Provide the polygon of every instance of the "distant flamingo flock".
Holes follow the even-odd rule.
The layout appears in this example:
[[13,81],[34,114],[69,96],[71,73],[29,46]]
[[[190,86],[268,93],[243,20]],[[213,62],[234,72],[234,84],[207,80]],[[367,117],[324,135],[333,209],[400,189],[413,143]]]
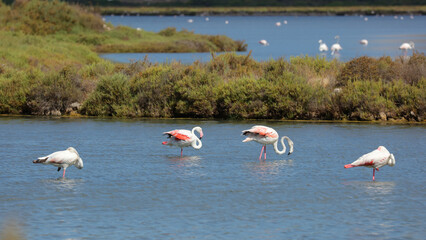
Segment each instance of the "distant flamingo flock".
[[[339,36],[335,36],[336,41],[337,42],[332,45],[330,49],[331,51],[331,55],[334,55],[339,53],[343,49],[339,42],[340,38]],[[413,50],[414,48],[414,43],[411,41],[407,43],[404,43],[398,48],[403,51],[405,57],[407,54],[408,50]],[[318,50],[322,53],[330,51],[327,45],[321,38],[318,42],[319,42],[319,46]],[[265,46],[269,46],[269,42],[267,40],[263,39],[258,41],[259,44]],[[364,46],[368,46],[368,40],[366,39],[360,39],[359,43]],[[282,26],[281,25],[281,22],[277,22],[274,24],[278,27]],[[367,16],[366,18],[365,16],[364,21],[368,21],[368,20]],[[411,14],[410,18],[412,19],[414,18]],[[286,20],[282,23],[287,24]],[[403,17],[401,17],[401,20],[403,20]]]

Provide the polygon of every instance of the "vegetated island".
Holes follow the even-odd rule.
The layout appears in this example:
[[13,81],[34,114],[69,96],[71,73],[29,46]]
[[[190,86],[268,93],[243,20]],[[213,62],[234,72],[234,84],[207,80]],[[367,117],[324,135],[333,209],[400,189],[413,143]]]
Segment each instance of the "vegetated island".
[[426,15],[426,5],[419,6],[318,6],[314,7],[306,6],[288,6],[290,7],[277,6],[236,7],[234,6],[224,7],[204,7],[200,6],[194,7],[187,6],[183,7],[175,6],[166,6],[162,7],[154,6],[141,6],[137,7],[119,6],[101,6],[96,10],[103,15],[159,15],[172,16],[177,15],[200,16],[232,15],[245,16],[272,16],[276,15],[297,16],[336,16],[359,15],[373,16],[376,15]]
[[207,63],[196,62],[190,65],[174,62],[161,64],[142,61],[125,64],[113,63],[97,56],[97,47],[111,41],[111,46],[124,45],[135,35],[142,39],[145,35],[162,38],[155,34],[124,27],[105,26],[100,17],[74,6],[70,6],[62,2],[34,0],[17,3],[11,7],[0,4],[0,114],[8,114],[68,116],[156,117],[165,118],[183,117],[194,118],[320,120],[371,120],[424,122],[426,106],[426,56],[422,53],[414,53],[409,59],[384,57],[378,59],[367,57],[356,58],[348,62],[328,61],[324,58],[303,56],[293,57],[289,60],[279,59],[259,62],[252,59],[250,53],[239,55],[233,52],[217,55],[212,52],[212,59]]

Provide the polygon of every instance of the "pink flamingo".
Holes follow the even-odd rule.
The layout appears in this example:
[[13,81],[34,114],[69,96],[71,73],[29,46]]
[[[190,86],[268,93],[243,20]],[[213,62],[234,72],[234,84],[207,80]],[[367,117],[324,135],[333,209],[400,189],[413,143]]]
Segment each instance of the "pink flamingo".
[[[181,157],[183,154],[183,148],[186,147],[192,146],[193,148],[198,150],[202,147],[202,143],[200,139],[202,139],[203,135],[202,128],[197,126],[192,129],[192,131],[182,129],[169,131],[170,132],[164,132],[164,135],[168,135],[169,141],[166,141],[162,142],[163,145],[176,146],[181,148]],[[200,135],[199,139],[195,134],[196,130]]]
[[385,165],[394,166],[395,164],[395,160],[394,155],[389,152],[384,146],[380,146],[375,150],[369,153],[362,156],[352,163],[344,166],[345,168],[349,168],[363,166],[371,168],[373,168],[373,181],[375,181],[375,170],[379,171],[379,168],[385,166]]
[[266,159],[266,145],[271,144],[273,144],[274,149],[277,154],[284,154],[286,150],[286,147],[284,143],[284,139],[287,139],[288,145],[289,143],[290,149],[288,155],[290,155],[293,151],[293,146],[294,144],[292,140],[286,136],[281,137],[281,143],[283,147],[283,150],[278,150],[278,141],[279,137],[277,132],[273,129],[269,127],[256,125],[258,126],[254,126],[250,129],[242,131],[243,136],[244,135],[248,137],[242,142],[244,142],[255,141],[263,145],[262,148],[259,158],[260,161],[262,156],[263,150],[264,152],[264,159]]
[[77,151],[72,147],[70,147],[63,151],[58,151],[51,154],[43,157],[39,157],[38,159],[33,161],[33,163],[38,163],[54,165],[54,166],[58,167],[58,171],[60,171],[62,167],[63,169],[63,178],[65,178],[65,176],[66,168],[72,165],[75,165],[78,169],[82,169],[83,167],[83,161],[80,157]]

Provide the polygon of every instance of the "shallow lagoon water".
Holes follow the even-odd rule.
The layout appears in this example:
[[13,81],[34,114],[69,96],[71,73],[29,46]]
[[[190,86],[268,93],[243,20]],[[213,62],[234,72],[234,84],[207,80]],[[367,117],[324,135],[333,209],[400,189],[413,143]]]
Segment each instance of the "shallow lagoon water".
[[[323,56],[329,59],[336,58],[345,61],[365,55],[373,57],[390,56],[394,58],[403,55],[402,51],[397,48],[404,42],[414,41],[415,49],[420,52],[425,52],[426,48],[426,16],[416,16],[412,19],[408,16],[403,16],[404,20],[394,18],[394,16],[368,16],[368,21],[359,16],[229,16],[209,16],[209,21],[205,21],[205,17],[194,16],[105,16],[106,22],[110,22],[114,25],[122,25],[157,32],[169,27],[174,27],[178,30],[186,29],[199,34],[225,35],[237,40],[244,40],[248,45],[248,51],[237,53],[247,55],[252,50],[251,56],[256,60],[261,61],[282,58],[288,59],[292,56]],[[151,62],[169,62],[176,60],[185,63],[191,63],[197,60],[204,62],[211,60],[211,53],[133,53],[121,53],[119,54],[102,54],[104,58],[119,62],[128,62],[134,60],[143,60],[147,54]],[[340,35],[340,43],[343,49],[339,54],[331,55],[330,51],[325,54],[321,54],[318,49],[318,42],[321,38],[330,48],[335,41],[335,35]],[[263,46],[258,43],[261,39],[265,39],[269,42],[269,46]],[[367,39],[369,42],[368,46],[363,46],[358,42],[362,39]],[[280,22],[282,26],[276,27],[275,22]],[[193,23],[188,23],[188,19],[192,19]],[[287,24],[282,23],[287,20]]]
[[[0,175],[0,227],[12,220],[18,222],[27,239],[424,239],[426,232],[424,203],[426,199],[424,157],[426,153],[426,128],[422,125],[391,125],[348,123],[309,123],[265,121],[132,120],[25,118],[2,117],[0,121],[0,144],[1,148]],[[242,143],[241,131],[255,124],[263,124],[275,128],[279,134],[288,136],[296,143],[293,155],[276,155],[270,145],[267,149],[267,160],[259,162],[258,158],[261,146],[255,143]],[[396,157],[396,167],[385,166],[376,174],[377,182],[371,182],[372,170],[368,168],[343,169],[343,165],[384,144]],[[32,164],[35,158],[71,146],[76,147],[84,161],[84,169],[68,168],[65,181],[55,167]],[[181,159],[179,149],[160,145],[166,139],[161,133],[178,128],[190,129],[196,125],[202,126],[204,134],[203,147],[199,150],[186,148]]]

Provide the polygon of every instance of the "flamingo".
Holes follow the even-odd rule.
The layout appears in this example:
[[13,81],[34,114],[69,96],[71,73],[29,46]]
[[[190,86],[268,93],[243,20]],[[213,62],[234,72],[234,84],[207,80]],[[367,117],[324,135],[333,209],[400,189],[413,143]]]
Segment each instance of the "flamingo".
[[367,46],[368,44],[368,40],[366,39],[362,39],[361,41],[360,39],[360,44]]
[[403,43],[399,48],[399,49],[404,51],[404,56],[406,56],[408,51],[409,50],[414,49],[414,42],[410,41],[409,43]]
[[380,146],[375,150],[369,153],[365,154],[352,163],[344,166],[345,168],[349,168],[363,166],[371,168],[373,168],[373,181],[375,181],[375,170],[379,171],[379,168],[385,166],[385,165],[394,166],[395,164],[395,160],[394,155],[389,152],[384,146]]
[[342,51],[342,48],[339,43],[340,36],[339,38],[339,36],[335,36],[335,38],[337,41],[336,43],[331,46],[331,51],[332,51],[331,55],[334,55],[335,51],[337,54],[341,49]]
[[83,168],[83,161],[80,157],[77,151],[72,147],[70,147],[63,151],[58,151],[51,154],[43,157],[39,157],[38,159],[33,161],[33,163],[38,163],[54,165],[55,167],[59,167],[57,171],[60,171],[62,167],[63,169],[63,178],[65,178],[65,173],[67,168],[72,165],[76,166],[79,170]]
[[281,25],[281,22],[277,22],[274,24],[278,27],[282,26]]
[[320,43],[319,50],[321,52],[328,51],[328,46],[321,40],[319,40],[319,45]]
[[[198,150],[202,147],[202,143],[200,139],[202,139],[203,135],[203,133],[202,128],[197,126],[192,129],[192,131],[182,129],[174,130],[168,132],[164,132],[163,135],[168,135],[169,141],[166,141],[162,142],[163,145],[176,146],[181,148],[181,157],[183,154],[183,148],[186,147],[192,146],[193,148]],[[199,139],[195,134],[196,130],[200,135]]]
[[263,145],[262,148],[259,158],[260,161],[264,150],[264,159],[266,159],[266,145],[269,144],[273,144],[274,149],[277,154],[284,154],[286,151],[286,147],[284,143],[284,139],[287,139],[288,145],[289,143],[290,149],[288,155],[290,155],[293,151],[293,146],[294,144],[292,140],[286,136],[281,137],[281,143],[283,147],[283,150],[279,151],[278,148],[278,141],[279,137],[277,132],[273,129],[269,127],[257,125],[258,126],[254,126],[250,129],[242,131],[242,135],[248,136],[247,137],[243,142],[255,141]]
[[260,44],[264,46],[268,46],[270,44],[267,42],[268,41],[263,39],[259,41],[259,45]]

